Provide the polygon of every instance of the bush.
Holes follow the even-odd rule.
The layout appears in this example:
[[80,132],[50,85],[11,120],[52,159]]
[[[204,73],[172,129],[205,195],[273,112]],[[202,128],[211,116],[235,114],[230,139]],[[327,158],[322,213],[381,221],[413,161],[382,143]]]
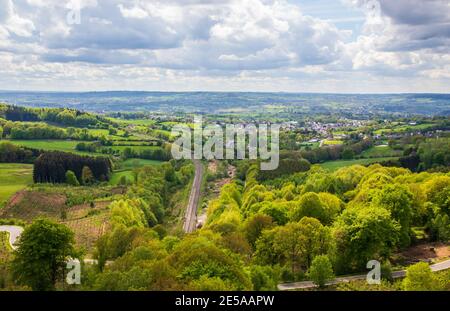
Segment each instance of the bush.
[[334,278],[334,275],[332,265],[327,255],[317,255],[314,259],[308,273],[308,275],[313,282],[320,287],[324,287],[326,283]]
[[66,183],[73,186],[79,186],[80,184],[77,178],[76,177],[75,173],[72,171],[68,170],[66,173]]
[[402,284],[404,290],[409,291],[422,291],[437,290],[436,281],[434,277],[431,269],[427,263],[421,262],[407,268],[406,272],[406,276]]

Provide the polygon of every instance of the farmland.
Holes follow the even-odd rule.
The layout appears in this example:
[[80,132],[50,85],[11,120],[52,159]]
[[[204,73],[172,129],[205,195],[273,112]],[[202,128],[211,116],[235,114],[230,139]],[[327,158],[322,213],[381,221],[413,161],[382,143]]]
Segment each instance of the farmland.
[[114,171],[109,182],[112,185],[118,185],[123,176],[128,182],[132,182],[134,180],[133,171],[135,169],[145,166],[161,165],[164,162],[152,160],[136,159],[129,159],[121,163],[120,168]]
[[318,165],[322,166],[321,167],[330,171],[334,171],[339,169],[340,168],[359,164],[360,165],[365,165],[397,159],[396,157],[382,157],[380,158],[373,158],[361,159],[347,160],[329,161]]
[[362,158],[380,158],[393,157],[397,157],[402,155],[402,151],[400,150],[394,150],[388,146],[386,145],[380,145],[378,146],[374,146],[362,152],[361,155]]
[[[281,134],[280,161],[277,170],[263,172],[255,160],[217,160],[202,177],[200,185],[193,182],[198,173],[191,161],[170,159],[170,128],[176,124],[192,125],[190,116],[180,119],[179,115],[162,120],[141,119],[135,124],[133,120],[105,119],[101,116],[87,115],[82,120],[92,120],[87,128],[71,128],[56,122],[5,122],[0,151],[3,182],[0,189],[6,193],[5,198],[15,197],[0,209],[0,218],[4,221],[21,221],[26,228],[37,226],[61,226],[74,234],[73,246],[82,251],[85,257],[100,260],[91,277],[82,288],[91,290],[132,289],[155,289],[180,288],[198,290],[204,279],[204,269],[219,269],[221,283],[209,285],[215,289],[240,290],[259,290],[263,287],[256,281],[261,273],[267,289],[276,290],[281,282],[311,281],[310,272],[315,263],[307,258],[324,260],[333,274],[339,276],[364,271],[366,260],[358,246],[371,241],[359,239],[374,229],[382,242],[369,245],[369,257],[392,263],[393,267],[401,269],[409,266],[402,254],[423,243],[447,243],[446,231],[439,227],[447,221],[438,204],[444,201],[429,195],[427,189],[448,182],[448,139],[440,132],[410,133],[409,129],[394,136],[374,134],[387,122],[363,122],[359,120],[333,120],[298,123],[290,122]],[[402,231],[390,204],[398,195],[416,215],[425,213],[434,220],[428,222],[425,217],[410,217]],[[289,254],[291,240],[299,243],[321,237],[327,237],[319,253],[305,247],[305,254]],[[198,191],[201,197],[197,212],[199,216],[187,212],[186,206],[190,206],[192,190]],[[6,106],[3,110],[23,117],[33,115],[37,110]],[[446,119],[428,120],[435,128],[446,129]],[[182,225],[190,218],[192,235]],[[404,126],[405,122],[389,122],[391,127]],[[61,137],[57,139],[32,139],[37,136]],[[20,163],[34,163],[34,177],[39,183],[32,183],[33,164]],[[169,275],[160,280],[160,269]],[[111,278],[112,273],[120,273],[121,279]],[[157,283],[139,282],[156,279]],[[318,246],[323,240],[313,240]],[[332,247],[340,248],[335,254]],[[202,254],[215,254],[212,258]],[[345,232],[342,236],[333,232]],[[130,276],[130,270],[138,277]]]
[[64,140],[8,140],[12,143],[16,145],[21,146],[32,148],[40,150],[55,151],[70,152],[80,154],[88,154],[85,152],[81,152],[76,150],[76,145],[84,141]]
[[24,164],[0,163],[0,207],[15,193],[20,190],[24,188],[28,185],[32,183],[32,165]]

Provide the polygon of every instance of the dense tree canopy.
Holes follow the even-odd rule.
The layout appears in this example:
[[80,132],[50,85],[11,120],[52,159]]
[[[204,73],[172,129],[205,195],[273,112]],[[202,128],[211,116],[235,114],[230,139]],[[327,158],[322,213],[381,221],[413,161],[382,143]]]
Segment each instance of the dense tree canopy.
[[111,171],[111,163],[109,159],[101,157],[96,157],[80,156],[72,153],[54,152],[46,152],[39,156],[34,163],[33,177],[35,182],[40,183],[62,183],[66,182],[66,172],[70,170],[70,171],[74,172],[78,180],[84,183],[89,183],[95,180],[98,181],[105,181],[109,180]]
[[34,290],[53,290],[56,282],[61,276],[61,272],[66,268],[66,263],[70,257],[75,258],[77,255],[74,245],[74,235],[66,226],[43,219],[39,219],[25,229],[20,238],[17,250],[14,255],[14,259],[12,265],[13,272],[19,283],[30,286]]

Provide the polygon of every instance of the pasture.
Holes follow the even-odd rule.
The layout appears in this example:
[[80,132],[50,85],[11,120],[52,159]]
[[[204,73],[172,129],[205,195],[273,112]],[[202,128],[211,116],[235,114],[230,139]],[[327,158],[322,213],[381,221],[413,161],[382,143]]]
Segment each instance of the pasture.
[[0,207],[2,207],[9,198],[18,191],[25,188],[28,185],[32,183],[32,176],[33,166],[29,164],[22,164],[0,163]]
[[160,165],[165,162],[153,160],[137,159],[129,159],[123,162],[122,161],[121,168],[118,170],[114,171],[109,182],[110,185],[118,185],[118,184],[123,175],[126,179],[131,182],[134,180],[133,172],[133,169],[145,166]]
[[318,165],[321,166],[321,167],[330,171],[334,171],[340,168],[357,164],[364,165],[391,160],[395,160],[398,158],[396,157],[382,157],[380,158],[371,158],[363,159],[345,160],[329,161]]
[[401,150],[395,150],[390,147],[386,145],[381,145],[379,146],[374,146],[362,152],[361,155],[362,158],[376,158],[391,157],[395,157],[403,155]]

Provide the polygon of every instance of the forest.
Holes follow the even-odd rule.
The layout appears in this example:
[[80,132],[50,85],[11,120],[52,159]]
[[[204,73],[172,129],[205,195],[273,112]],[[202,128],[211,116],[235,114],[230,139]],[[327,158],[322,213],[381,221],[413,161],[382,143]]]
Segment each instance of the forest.
[[39,156],[34,163],[33,178],[35,183],[67,183],[67,172],[72,172],[81,183],[85,184],[89,184],[95,181],[108,181],[111,173],[111,163],[109,159],[100,157],[93,157],[81,156],[69,153],[55,152],[47,152]]
[[[271,171],[260,171],[259,160],[203,160],[198,163],[205,171],[200,181],[199,198],[195,213],[198,220],[192,233],[183,230],[197,169],[191,160],[171,160],[171,127],[177,124],[192,124],[191,116],[140,113],[100,115],[63,108],[25,108],[3,104],[0,115],[0,173],[12,186],[0,184],[0,193],[6,201],[0,202],[0,225],[21,227],[23,231],[15,249],[5,246],[0,252],[0,288],[10,290],[250,290],[258,291],[277,290],[293,282],[314,282],[308,290],[450,290],[448,270],[433,272],[429,266],[447,260],[450,235],[450,190],[448,121],[442,117],[363,121],[330,118],[317,120],[311,125],[304,119],[292,128],[282,128],[279,168]],[[333,278],[365,273],[367,261],[379,260],[382,270],[382,282],[377,285],[369,285],[361,281],[329,285]],[[81,261],[81,284],[65,284],[66,261],[70,257]],[[405,278],[392,278],[393,272],[406,271]],[[216,116],[204,116],[209,121]]]

